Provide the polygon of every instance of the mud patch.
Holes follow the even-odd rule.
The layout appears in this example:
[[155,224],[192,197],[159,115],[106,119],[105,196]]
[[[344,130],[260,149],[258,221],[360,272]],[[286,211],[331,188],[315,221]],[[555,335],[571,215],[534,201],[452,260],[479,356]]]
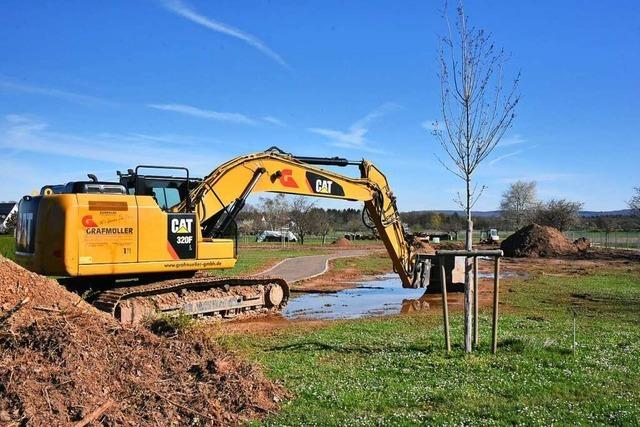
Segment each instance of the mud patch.
[[287,307],[282,314],[285,318],[292,319],[350,319],[363,317],[391,315],[400,313],[404,300],[416,300],[424,294],[425,289],[403,289],[397,274],[388,274],[378,280],[363,282],[354,288],[342,290],[334,293],[308,293],[291,299]]

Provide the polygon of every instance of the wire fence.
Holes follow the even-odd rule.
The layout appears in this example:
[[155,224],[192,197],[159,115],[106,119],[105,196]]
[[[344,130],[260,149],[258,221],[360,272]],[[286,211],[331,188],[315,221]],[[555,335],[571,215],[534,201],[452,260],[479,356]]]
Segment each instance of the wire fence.
[[569,240],[574,241],[579,238],[583,237],[588,239],[592,242],[592,246],[598,247],[611,248],[640,249],[640,231],[615,231],[611,232],[597,231],[567,231],[565,234]]
[[[598,231],[571,230],[563,233],[572,242],[582,237],[589,239],[594,247],[611,248],[640,249],[640,231],[614,231],[610,232]],[[473,242],[478,243],[482,240],[486,239],[487,235],[483,230],[473,230]],[[515,232],[509,231],[499,230],[499,236],[501,242]],[[460,231],[457,236],[457,240],[464,241],[465,237],[465,231]]]
[[[594,247],[613,248],[640,249],[640,231],[617,231],[613,232],[595,231],[587,231],[571,230],[564,233],[567,238],[572,242],[579,238],[584,237],[589,239]],[[325,237],[310,235],[305,237],[305,244],[322,244],[324,239],[325,244],[329,244],[338,238],[343,237],[349,233],[333,231]],[[256,244],[256,235],[239,235],[238,242],[244,244]],[[474,245],[486,238],[486,234],[481,230],[474,230],[473,235]],[[503,230],[499,230],[499,235],[500,241],[506,240],[514,231]],[[352,244],[371,244],[372,240],[353,240]],[[463,230],[457,233],[457,241],[464,241],[465,233]],[[273,245],[279,242],[265,242],[265,246],[269,244]],[[296,244],[292,242],[288,244]]]

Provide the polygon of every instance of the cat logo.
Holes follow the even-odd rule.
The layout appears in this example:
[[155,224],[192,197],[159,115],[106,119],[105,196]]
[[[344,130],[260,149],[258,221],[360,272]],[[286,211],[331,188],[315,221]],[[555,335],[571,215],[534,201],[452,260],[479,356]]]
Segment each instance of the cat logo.
[[338,183],[337,183],[325,176],[309,171],[306,174],[308,186],[310,191],[316,194],[324,194],[336,196],[343,196],[345,195],[343,187]]
[[171,223],[171,232],[177,234],[190,234],[192,231],[192,227],[193,219],[189,218],[172,218]]
[[331,189],[333,182],[329,180],[317,179],[315,183],[315,189],[316,193],[331,194]]

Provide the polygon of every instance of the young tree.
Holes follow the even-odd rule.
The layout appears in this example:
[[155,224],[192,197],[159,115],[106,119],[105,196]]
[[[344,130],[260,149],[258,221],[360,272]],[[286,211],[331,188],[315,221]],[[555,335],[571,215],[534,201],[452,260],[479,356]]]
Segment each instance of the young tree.
[[260,232],[262,227],[261,220],[263,215],[254,206],[247,204],[240,212],[236,218],[236,222],[238,226],[238,230],[241,234],[245,235],[256,234]]
[[510,185],[509,189],[503,193],[500,207],[503,217],[507,222],[515,227],[515,229],[519,229],[525,225],[525,221],[530,217],[534,209],[538,203],[536,195],[536,181],[516,181]]
[[314,208],[311,213],[314,224],[313,231],[322,237],[322,245],[326,244],[326,238],[332,228],[332,225],[330,217],[326,210],[319,208]]
[[314,228],[316,224],[313,212],[314,207],[315,209],[315,202],[304,196],[296,196],[291,205],[291,209],[289,213],[289,218],[291,219],[293,228],[299,239],[300,244],[304,244],[304,239]]
[[290,220],[289,215],[290,207],[285,195],[283,194],[278,194],[272,198],[261,198],[261,206],[259,210],[261,211],[266,227],[271,230],[276,230],[288,224]]
[[579,220],[579,213],[582,208],[583,204],[578,202],[572,202],[565,199],[553,199],[548,202],[540,205],[535,211],[533,221],[538,224],[553,227],[561,231],[565,231],[577,224]]
[[432,229],[436,230],[440,230],[442,226],[443,220],[442,216],[438,213],[432,213],[430,217],[429,223]]
[[628,203],[629,208],[633,210],[635,215],[640,215],[640,187],[635,187],[634,190],[635,192],[631,199]]
[[[470,26],[461,0],[456,10],[456,22],[452,28],[447,15],[446,5],[444,15],[449,33],[441,38],[439,51],[441,99],[440,110],[442,122],[434,123],[434,134],[446,155],[445,160],[439,159],[445,168],[465,182],[465,197],[458,196],[458,202],[465,211],[467,220],[466,249],[471,251],[473,226],[471,215],[471,210],[483,191],[484,186],[479,189],[471,180],[480,163],[488,157],[515,119],[515,108],[519,101],[518,87],[519,74],[505,91],[503,67],[508,57],[503,50],[497,48],[486,31]],[[471,305],[472,261],[468,258],[465,285],[465,307],[468,313]],[[465,317],[465,351],[471,352],[471,315]]]

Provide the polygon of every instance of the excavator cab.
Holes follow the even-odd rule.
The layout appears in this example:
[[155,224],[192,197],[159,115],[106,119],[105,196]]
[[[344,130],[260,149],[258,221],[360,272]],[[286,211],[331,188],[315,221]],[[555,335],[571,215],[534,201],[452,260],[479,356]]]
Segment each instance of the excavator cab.
[[[190,211],[189,194],[190,190],[199,183],[202,179],[190,177],[189,169],[183,167],[169,166],[139,165],[134,170],[130,169],[125,173],[117,171],[119,178],[120,184],[125,187],[127,194],[134,195],[143,195],[152,196],[156,201],[161,209],[166,212],[175,206],[185,201]],[[159,174],[146,174],[140,173],[141,169],[147,169],[162,171],[171,170],[185,172],[182,176],[167,175]]]

